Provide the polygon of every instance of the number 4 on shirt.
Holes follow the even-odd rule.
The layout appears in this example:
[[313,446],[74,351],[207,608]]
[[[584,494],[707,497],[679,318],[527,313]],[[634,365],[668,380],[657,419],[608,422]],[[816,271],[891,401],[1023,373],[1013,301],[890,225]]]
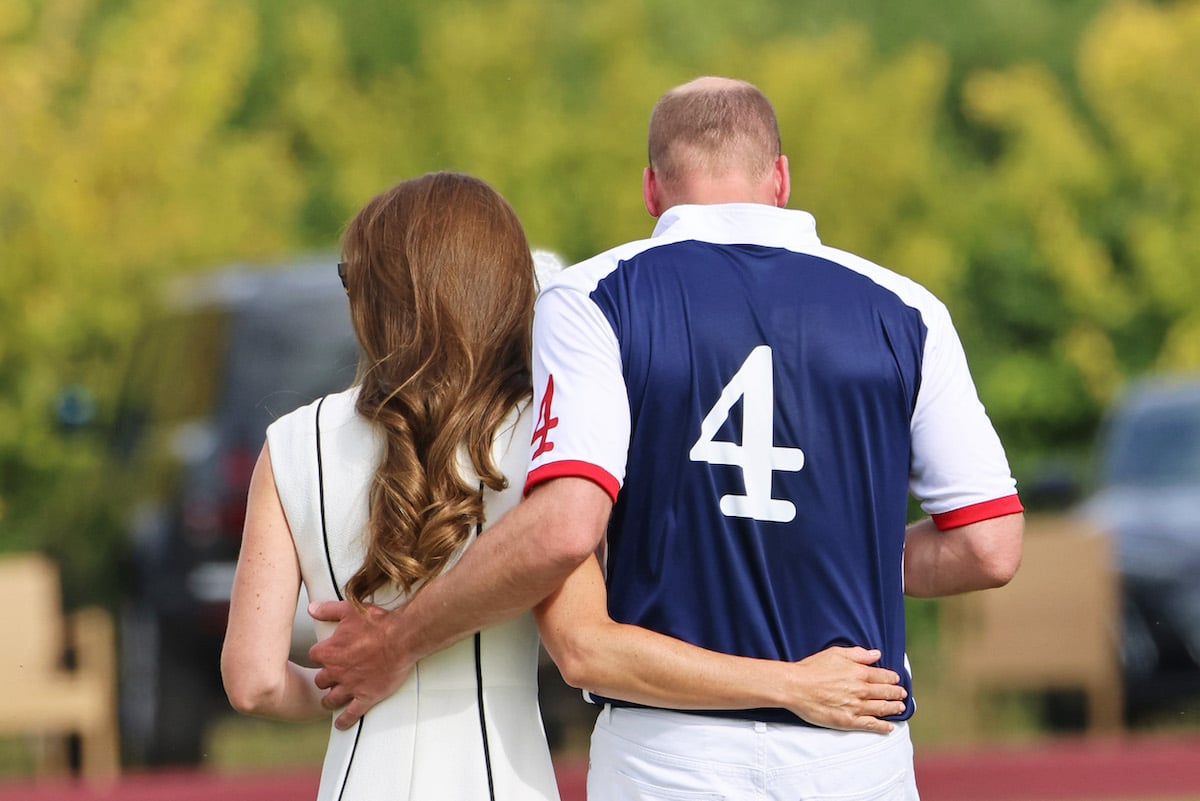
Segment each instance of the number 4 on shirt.
[[[804,467],[804,452],[798,448],[776,447],[773,442],[774,391],[772,351],[769,346],[761,345],[752,350],[739,369],[725,386],[718,400],[702,421],[700,435],[688,454],[691,460],[741,468],[745,486],[745,495],[726,494],[720,498],[720,510],[726,517],[744,517],[769,522],[788,522],[795,518],[796,509],[791,501],[771,497],[772,474],[776,471],[796,472]],[[743,402],[741,444],[714,439],[715,435],[729,417],[730,411],[740,398]]]
[[538,446],[534,449],[531,459],[535,459],[541,455],[554,449],[554,442],[549,439],[551,430],[558,426],[558,418],[551,415],[554,392],[553,374],[548,377],[547,386],[540,406],[538,422],[532,434],[531,445],[536,442]]

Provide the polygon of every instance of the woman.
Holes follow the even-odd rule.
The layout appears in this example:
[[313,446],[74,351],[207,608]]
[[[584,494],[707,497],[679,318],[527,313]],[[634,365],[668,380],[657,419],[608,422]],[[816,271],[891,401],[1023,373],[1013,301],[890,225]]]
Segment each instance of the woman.
[[[301,580],[313,601],[342,600],[396,607],[427,580],[450,568],[472,540],[520,499],[530,439],[530,331],[535,288],[531,250],[509,204],[483,182],[462,174],[436,173],[402,183],[369,202],[350,223],[343,239],[343,275],[361,355],[356,385],[275,421],[255,469],[222,660],[222,675],[231,702],[240,712],[293,720],[325,716],[312,670],[288,661],[291,627]],[[346,732],[332,728],[320,786],[319,799],[555,799],[558,793],[539,714],[536,680],[538,636],[528,612],[419,662],[405,683]],[[614,697],[678,708],[784,706],[827,725],[891,727],[871,716],[891,713],[878,690],[899,681],[893,672],[869,668],[879,654],[863,649],[832,649],[795,665],[719,655],[607,619],[599,568],[593,559],[538,609],[551,651],[570,681]],[[830,696],[843,697],[852,680],[862,702],[829,717]],[[328,636],[333,625],[318,623],[318,637]]]
[[[535,285],[531,251],[513,209],[485,183],[465,175],[438,173],[404,182],[373,199],[350,222],[343,238],[343,275],[361,355],[356,386],[287,415],[271,425],[252,480],[248,512],[222,660],[222,674],[231,703],[241,712],[295,720],[326,716],[311,670],[287,661],[290,631],[301,580],[314,600],[343,599],[393,606],[454,562],[482,527],[518,501],[527,457],[530,331]],[[538,637],[531,616],[525,615],[422,661],[404,686],[348,732],[332,730],[321,780],[319,799],[480,799],[557,799],[556,784],[538,709],[536,675]]]

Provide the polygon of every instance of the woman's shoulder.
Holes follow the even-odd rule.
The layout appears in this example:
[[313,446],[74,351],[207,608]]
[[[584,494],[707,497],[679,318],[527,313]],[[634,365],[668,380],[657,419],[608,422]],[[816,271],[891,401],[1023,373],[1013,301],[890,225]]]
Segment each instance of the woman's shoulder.
[[532,427],[532,401],[527,398],[517,404],[495,430],[492,455],[497,466],[511,482],[523,483],[524,474],[528,461],[530,434]]
[[352,387],[344,391],[320,397],[281,416],[267,426],[268,437],[279,431],[294,431],[299,428],[313,428],[316,415],[320,412],[322,428],[333,422],[343,422],[346,418],[354,416],[358,392],[358,387]]
[[304,453],[311,449],[318,435],[316,421],[319,413],[321,433],[332,440],[349,425],[353,426],[360,419],[355,410],[357,388],[350,389],[321,397],[278,418],[267,427],[266,440],[272,454],[282,455],[294,451]]

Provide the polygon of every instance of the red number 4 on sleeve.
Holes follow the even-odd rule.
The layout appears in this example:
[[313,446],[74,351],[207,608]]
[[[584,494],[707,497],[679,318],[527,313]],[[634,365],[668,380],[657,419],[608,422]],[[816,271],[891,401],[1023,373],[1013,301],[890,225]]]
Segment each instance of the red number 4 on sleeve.
[[558,425],[558,417],[551,417],[551,409],[553,398],[554,384],[552,375],[550,375],[547,384],[540,406],[538,420],[532,436],[531,444],[538,443],[530,459],[536,459],[541,455],[554,449],[554,443],[549,439],[550,431]]

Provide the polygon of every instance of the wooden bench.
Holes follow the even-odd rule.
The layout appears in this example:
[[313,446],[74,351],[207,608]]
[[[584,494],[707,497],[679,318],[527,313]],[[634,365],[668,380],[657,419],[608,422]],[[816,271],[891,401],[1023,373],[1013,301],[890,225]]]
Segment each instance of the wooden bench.
[[[83,777],[103,782],[119,774],[119,740],[116,711],[116,670],[114,628],[111,615],[99,608],[87,608],[65,617],[62,611],[60,573],[54,561],[37,553],[0,554],[0,608],[4,616],[4,655],[0,662],[0,681],[6,690],[0,705],[0,734],[33,735],[47,742],[57,740],[60,748],[35,751],[38,772],[66,769],[65,750],[62,746],[69,735],[77,735],[81,746],[80,767]],[[57,753],[57,760],[46,757]]]
[[944,599],[941,603],[943,655],[958,722],[968,736],[980,735],[979,700],[986,693],[1009,690],[1082,691],[1087,703],[1087,731],[1092,734],[1117,732],[1122,726],[1123,696],[1119,649],[1120,606],[1119,580],[1113,569],[1108,538],[1069,516],[1030,516],[1027,521],[1022,562],[1014,579],[1006,587]]

